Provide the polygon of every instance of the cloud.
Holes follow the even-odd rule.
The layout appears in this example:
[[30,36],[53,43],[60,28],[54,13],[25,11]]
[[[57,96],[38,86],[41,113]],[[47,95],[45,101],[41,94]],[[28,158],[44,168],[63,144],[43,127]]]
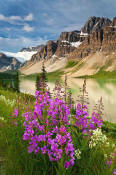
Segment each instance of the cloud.
[[26,37],[12,38],[6,38],[0,37],[0,49],[4,51],[7,51],[5,50],[10,51],[17,52],[17,51],[22,49],[23,47],[36,46],[41,44],[45,44],[48,40],[46,38],[38,37],[34,39]]
[[20,21],[24,20],[19,16],[9,16],[11,17],[7,17],[6,20],[8,19],[9,22],[10,20],[13,21],[18,21],[16,20]]
[[24,17],[18,16],[9,16],[7,17],[2,14],[0,14],[0,21],[5,21],[11,23],[14,21],[23,21],[21,22],[28,21],[32,21],[33,19],[34,18],[32,13],[29,13],[28,15]]
[[32,13],[28,14],[24,19],[26,21],[32,21],[33,19],[34,18]]
[[0,14],[0,21],[5,21],[6,19],[6,17],[4,15]]
[[30,32],[34,30],[34,27],[29,26],[31,25],[25,24],[27,25],[23,25],[25,26],[21,29],[27,32]]
[[14,21],[18,21],[16,20],[21,21],[24,20],[19,16],[11,16],[7,17],[2,14],[0,14],[0,21],[8,21],[6,22]]

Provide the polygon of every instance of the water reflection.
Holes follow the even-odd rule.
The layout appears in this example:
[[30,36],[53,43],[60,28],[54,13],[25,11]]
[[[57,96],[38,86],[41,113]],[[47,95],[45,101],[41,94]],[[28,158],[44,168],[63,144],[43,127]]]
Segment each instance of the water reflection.
[[[88,90],[90,104],[89,105],[89,111],[91,112],[94,107],[96,103],[100,98],[102,95],[104,107],[104,115],[103,119],[106,120],[113,122],[116,122],[116,80],[101,80],[97,81],[92,79],[88,79],[87,82],[87,92]],[[72,79],[68,79],[68,84],[72,90],[74,100],[76,101],[79,93],[79,89],[81,88],[83,83],[83,79],[78,79],[70,78]],[[23,79],[20,82],[20,90],[24,92],[29,93],[34,95],[35,91],[35,81]],[[54,83],[49,82],[48,85],[51,91],[52,91],[54,87]]]

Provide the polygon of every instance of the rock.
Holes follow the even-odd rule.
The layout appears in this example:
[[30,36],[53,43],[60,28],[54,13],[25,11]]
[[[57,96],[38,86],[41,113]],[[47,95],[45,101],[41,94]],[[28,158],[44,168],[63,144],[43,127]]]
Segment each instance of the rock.
[[91,17],[90,17],[88,21],[85,23],[84,27],[82,27],[81,31],[85,33],[88,33],[89,34],[95,31],[99,31],[100,30],[106,26],[109,26],[111,24],[111,20],[107,18],[102,18],[93,16]]
[[73,31],[71,32],[62,32],[58,40],[61,41],[67,41],[72,42],[76,42],[80,40],[80,31]]
[[116,17],[114,17],[112,21],[112,26],[115,27],[116,27]]

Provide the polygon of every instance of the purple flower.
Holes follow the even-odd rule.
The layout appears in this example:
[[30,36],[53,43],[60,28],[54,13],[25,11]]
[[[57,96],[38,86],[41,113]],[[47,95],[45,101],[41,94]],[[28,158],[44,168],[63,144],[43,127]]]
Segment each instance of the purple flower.
[[110,166],[112,163],[112,161],[107,161],[106,164]]
[[65,168],[68,169],[70,165],[70,162],[68,161],[66,161],[64,165]]
[[44,154],[47,152],[47,147],[45,146],[41,148],[41,153]]
[[113,174],[114,175],[116,175],[116,169],[114,169]]
[[15,105],[14,114],[17,118],[18,114],[18,108],[17,110]]
[[32,145],[28,146],[28,153],[32,153],[33,152],[35,147],[33,146],[35,145]]
[[37,142],[43,141],[44,143],[46,139],[45,135],[39,135],[37,140],[39,141]]
[[23,140],[29,140],[29,134],[27,133],[26,132],[23,136]]
[[65,148],[66,156],[69,152],[74,151],[74,148],[72,143],[68,143],[66,147]]
[[17,122],[15,121],[14,120],[14,125],[17,126]]
[[36,155],[40,150],[40,149],[41,148],[37,147],[34,152],[35,152]]
[[70,162],[70,166],[73,166],[74,164],[74,159],[72,159],[68,162]]
[[36,99],[39,95],[39,91],[36,90],[35,95],[35,97]]

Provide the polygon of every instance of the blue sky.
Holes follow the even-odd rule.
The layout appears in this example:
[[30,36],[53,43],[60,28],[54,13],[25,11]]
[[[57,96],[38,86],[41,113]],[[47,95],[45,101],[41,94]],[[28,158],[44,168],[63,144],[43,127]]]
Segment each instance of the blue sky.
[[116,16],[116,0],[0,0],[0,50],[15,52],[19,51],[23,47],[34,46],[45,43],[49,40],[53,40],[57,38],[62,31],[66,31],[79,30],[88,19],[90,16],[94,16],[107,17],[111,19]]

